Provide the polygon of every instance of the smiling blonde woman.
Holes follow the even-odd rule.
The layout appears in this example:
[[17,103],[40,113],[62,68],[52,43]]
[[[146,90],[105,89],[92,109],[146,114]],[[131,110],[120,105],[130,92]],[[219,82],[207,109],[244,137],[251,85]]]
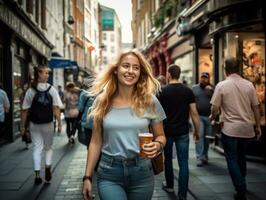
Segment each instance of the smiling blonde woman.
[[[93,116],[94,124],[91,142],[87,155],[87,164],[85,174],[83,178],[84,183],[83,188],[83,194],[85,199],[91,199],[92,195],[92,175],[98,159],[99,163],[97,170],[97,180],[98,192],[101,199],[144,199],[148,200],[152,198],[154,183],[154,177],[150,159],[156,156],[159,151],[161,151],[166,142],[163,129],[162,121],[166,116],[160,104],[154,95],[159,90],[160,86],[159,82],[153,77],[151,67],[142,54],[136,50],[132,50],[121,54],[119,58],[115,64],[111,65],[97,78],[90,91],[92,95],[97,96],[90,115]],[[139,156],[140,151],[138,134],[149,132],[149,126],[154,130],[153,137],[153,141],[145,145],[142,149],[146,156],[145,159]]]

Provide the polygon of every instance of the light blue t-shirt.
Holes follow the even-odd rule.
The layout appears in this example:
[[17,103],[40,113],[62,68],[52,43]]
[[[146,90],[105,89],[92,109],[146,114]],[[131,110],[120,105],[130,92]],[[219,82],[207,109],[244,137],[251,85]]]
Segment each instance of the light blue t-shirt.
[[4,122],[5,118],[5,108],[9,108],[10,107],[10,103],[7,96],[6,92],[4,90],[0,89],[0,122]]
[[149,132],[149,125],[155,123],[163,121],[166,117],[163,108],[155,96],[153,98],[155,105],[155,113],[151,115],[151,112],[147,112],[152,108],[147,108],[147,110],[143,117],[139,117],[136,115],[131,107],[118,108],[112,107],[103,120],[103,144],[102,153],[112,156],[120,157],[125,158],[132,158],[138,156],[139,152],[139,142],[138,133]]

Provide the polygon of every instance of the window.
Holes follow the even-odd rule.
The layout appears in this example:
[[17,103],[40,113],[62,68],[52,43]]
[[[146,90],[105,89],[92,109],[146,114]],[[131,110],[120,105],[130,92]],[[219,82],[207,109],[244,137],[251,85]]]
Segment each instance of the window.
[[103,40],[107,40],[107,34],[105,33],[103,33]]
[[27,0],[26,3],[26,11],[31,14],[33,13],[33,0]]
[[114,53],[115,51],[115,47],[113,46],[111,46],[111,53]]
[[39,5],[39,1],[37,0],[35,4],[35,19],[36,23],[39,23],[39,12],[40,14]]
[[113,32],[110,36],[110,41],[113,42],[114,42],[114,36]]
[[264,34],[259,32],[255,33],[237,32],[227,32],[221,39],[223,53],[221,57],[219,62],[222,64],[227,56],[234,56],[239,58],[242,67],[241,71],[244,78],[252,82],[256,90],[257,96],[259,100],[260,104],[261,121],[261,125],[266,125],[265,116],[265,38]]
[[46,0],[41,0],[41,28],[46,29]]

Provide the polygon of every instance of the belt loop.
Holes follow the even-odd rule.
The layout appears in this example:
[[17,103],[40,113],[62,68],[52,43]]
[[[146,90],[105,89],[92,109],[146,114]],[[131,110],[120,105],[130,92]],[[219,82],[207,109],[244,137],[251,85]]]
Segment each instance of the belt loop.
[[115,158],[111,157],[111,164],[110,162],[111,166],[113,166],[114,159]]

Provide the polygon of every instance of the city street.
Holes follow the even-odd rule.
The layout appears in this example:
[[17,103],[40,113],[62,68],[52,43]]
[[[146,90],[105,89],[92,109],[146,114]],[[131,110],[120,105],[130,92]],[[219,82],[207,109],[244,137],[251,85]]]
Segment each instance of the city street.
[[[82,187],[82,177],[84,174],[86,158],[86,148],[77,142],[73,145],[69,144],[65,132],[59,135],[55,134],[54,145],[54,153],[53,176],[52,180],[50,184],[42,184],[39,186],[34,186],[34,175],[32,169],[32,146],[27,150],[19,137],[14,143],[8,144],[0,148],[0,194],[1,200],[20,200],[24,199],[31,200],[42,200],[53,199],[57,200],[78,199],[82,199],[81,189]],[[229,176],[227,171],[225,159],[220,153],[210,150],[210,161],[208,166],[200,167],[196,167],[196,161],[194,153],[194,146],[192,142],[190,145],[190,160],[189,164],[190,170],[190,176],[188,200],[200,199],[201,200],[228,200],[233,199],[234,190]],[[248,162],[248,174],[247,178],[248,186],[248,200],[261,200],[265,199],[266,193],[265,189],[266,181],[266,165],[253,162]],[[161,184],[164,179],[162,174],[156,176],[155,183],[154,194],[152,199],[157,200],[176,199],[174,194],[170,194],[161,189]],[[99,199],[97,193],[95,180],[93,186],[96,199]],[[179,174],[176,160],[174,160],[175,174]],[[177,192],[177,177],[175,183],[175,193]],[[41,176],[44,176],[43,171]]]

